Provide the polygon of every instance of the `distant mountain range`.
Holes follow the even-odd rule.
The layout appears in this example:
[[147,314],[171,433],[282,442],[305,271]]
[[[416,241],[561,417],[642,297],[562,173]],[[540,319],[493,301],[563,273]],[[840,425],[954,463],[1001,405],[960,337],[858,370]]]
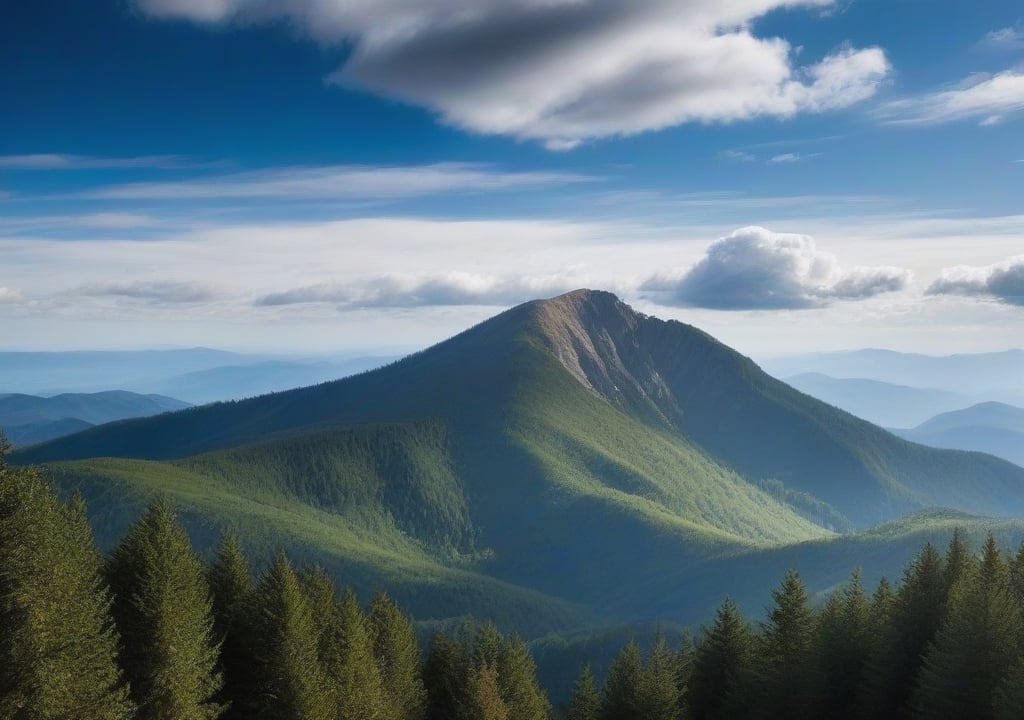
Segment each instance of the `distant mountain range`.
[[993,402],[987,402],[956,411],[941,414],[911,429],[893,431],[898,435],[912,441],[935,447],[977,451],[1001,457],[1020,466],[1024,466],[1024,408]]
[[160,413],[188,408],[190,404],[171,398],[158,395],[141,395],[121,390],[84,394],[63,394],[52,397],[42,397],[16,393],[0,395],[0,428],[11,443],[17,446],[26,446],[64,436],[99,424],[132,418],[151,416]]
[[[1024,397],[1024,350],[1016,349],[999,352],[942,356],[933,356],[874,349],[866,349],[847,352],[815,353],[765,359],[762,364],[767,371],[778,377],[790,377],[806,373],[818,373],[837,378],[865,378],[903,386],[944,389],[971,396],[993,394],[988,400],[1002,394],[1006,402],[1017,402]],[[1014,396],[1006,395],[1009,390]]]
[[975,402],[970,396],[946,390],[905,386],[864,378],[835,378],[819,373],[806,373],[785,378],[785,382],[805,393],[883,427],[913,427],[942,412],[968,407]]
[[[727,591],[743,603],[764,603],[752,575],[776,579],[788,565],[800,567],[813,590],[827,590],[861,564],[868,580],[899,569],[924,538],[941,540],[957,525],[1018,538],[1023,532],[1024,469],[992,456],[929,448],[911,443],[772,378],[752,362],[692,326],[641,315],[607,292],[580,291],[511,309],[439,345],[377,370],[310,387],[97,427],[13,454],[15,463],[46,463],[61,488],[82,490],[101,541],[109,546],[151,494],[162,491],[183,506],[191,531],[202,548],[212,544],[214,522],[234,525],[259,557],[285,545],[298,557],[318,560],[343,581],[365,591],[384,586],[421,619],[476,613],[533,634],[651,617],[701,622]],[[1002,517],[985,521],[964,513]]]
[[397,359],[391,356],[358,356],[334,358],[279,358],[257,355],[248,355],[201,348],[181,350],[116,352],[0,352],[0,394],[16,392],[45,396],[67,393],[92,393],[116,388],[146,394],[161,394],[181,399],[192,404],[244,398],[323,382],[372,369]]

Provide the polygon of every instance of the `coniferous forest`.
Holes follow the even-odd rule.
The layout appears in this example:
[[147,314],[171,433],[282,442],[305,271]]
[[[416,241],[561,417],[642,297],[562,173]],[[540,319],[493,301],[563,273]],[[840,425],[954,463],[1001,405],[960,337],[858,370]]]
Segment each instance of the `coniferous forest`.
[[1011,556],[990,538],[983,548],[970,548],[958,534],[943,551],[926,544],[896,583],[864,588],[858,572],[822,602],[810,598],[796,571],[790,571],[776,588],[762,621],[754,624],[727,598],[707,627],[677,643],[660,634],[648,649],[631,642],[621,649],[602,679],[583,666],[569,700],[554,707],[540,684],[528,646],[515,635],[503,635],[492,623],[469,623],[421,643],[412,620],[382,592],[367,607],[350,591],[340,591],[326,572],[315,566],[295,568],[283,552],[256,578],[237,539],[228,531],[208,563],[197,555],[167,499],[153,502],[106,558],[96,548],[81,499],[60,500],[37,469],[5,466],[0,452],[0,718],[110,720],[211,720],[215,718],[387,720],[657,720],[749,718],[968,718],[1008,720],[1024,717],[1024,549]]

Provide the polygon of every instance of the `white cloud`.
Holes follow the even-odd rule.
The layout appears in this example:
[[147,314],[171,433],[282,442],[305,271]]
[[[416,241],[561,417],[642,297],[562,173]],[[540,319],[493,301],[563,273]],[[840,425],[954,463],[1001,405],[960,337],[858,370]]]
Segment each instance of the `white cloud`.
[[887,123],[914,125],[933,124],[965,120],[975,120],[984,126],[997,124],[1010,116],[1024,111],[1024,72],[1008,70],[994,75],[981,73],[970,76],[958,86],[945,90],[890,102],[879,107],[875,112],[876,117]]
[[344,166],[279,168],[172,182],[132,183],[101,188],[86,193],[91,198],[118,200],[172,200],[262,198],[296,198],[305,200],[337,198],[388,198],[409,197],[456,191],[467,192],[505,190],[580,182],[595,181],[595,177],[563,172],[505,172],[487,165],[464,163],[440,163],[420,166]]
[[1018,25],[1003,28],[987,33],[980,43],[985,48],[996,50],[1014,50],[1024,47],[1024,26]]
[[14,288],[4,286],[0,286],[0,304],[9,304],[21,302],[24,298],[22,291]]
[[142,9],[159,18],[185,18],[199,23],[255,22],[285,19],[323,43],[348,41],[353,49],[346,63],[330,77],[331,82],[368,91],[434,110],[445,123],[476,132],[543,141],[551,149],[566,150],[588,140],[657,130],[689,122],[724,123],[760,117],[786,118],[802,112],[820,112],[847,107],[872,96],[891,67],[882,49],[843,47],[816,63],[796,66],[792,47],[783,39],[754,37],[752,23],[771,11],[787,7],[832,7],[833,0],[522,0],[183,0],[135,0]]
[[108,282],[87,284],[79,287],[74,294],[90,297],[124,298],[158,304],[192,304],[209,302],[217,299],[220,294],[211,286],[205,283],[174,281],[138,281],[129,283],[117,282]]
[[469,305],[484,306],[509,306],[540,297],[552,296],[574,289],[579,283],[569,275],[499,277],[492,275],[456,272],[431,275],[390,274],[367,280],[358,280],[348,283],[324,283],[292,289],[263,296],[256,301],[257,306],[274,306],[316,303],[332,303],[345,310],[359,308],[402,308]]
[[926,293],[930,295],[953,295],[994,298],[1006,304],[1024,306],[1024,254],[991,265],[978,267],[963,265],[944,269],[940,277],[927,288]]
[[138,168],[157,169],[190,169],[216,166],[220,163],[201,163],[180,156],[164,155],[114,158],[50,153],[15,155],[0,156],[0,168],[12,170],[69,170],[92,169],[134,169]]
[[757,155],[741,150],[730,150],[721,151],[720,156],[724,158],[744,162],[752,162],[757,160]]
[[800,309],[823,307],[836,300],[862,300],[884,293],[904,289],[912,278],[909,271],[893,267],[858,267],[844,270],[833,255],[818,250],[812,236],[773,232],[762,227],[752,226],[739,229],[711,244],[702,259],[685,271],[658,275],[647,280],[640,288],[653,294],[651,298],[664,304],[725,310]]
[[790,152],[773,156],[767,161],[771,164],[793,164],[802,162],[820,156],[822,153],[804,153]]

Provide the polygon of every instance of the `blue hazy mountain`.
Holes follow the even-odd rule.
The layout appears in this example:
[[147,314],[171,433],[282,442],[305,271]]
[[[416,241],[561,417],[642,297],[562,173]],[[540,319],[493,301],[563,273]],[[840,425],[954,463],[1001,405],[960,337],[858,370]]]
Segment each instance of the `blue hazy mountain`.
[[960,410],[941,414],[911,429],[895,430],[901,437],[930,446],[983,452],[1003,458],[1024,467],[1024,408],[996,402],[985,402]]

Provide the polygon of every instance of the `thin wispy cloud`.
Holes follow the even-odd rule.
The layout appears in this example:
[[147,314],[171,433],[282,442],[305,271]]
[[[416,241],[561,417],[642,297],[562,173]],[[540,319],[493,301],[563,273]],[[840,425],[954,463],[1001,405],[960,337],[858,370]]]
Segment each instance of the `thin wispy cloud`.
[[979,44],[986,49],[1000,51],[1009,51],[1018,50],[1024,48],[1024,24],[1019,24],[999,29],[987,33]]
[[743,162],[753,162],[757,160],[757,155],[746,151],[729,149],[722,151],[719,155],[723,158]]
[[553,296],[573,289],[581,283],[570,275],[526,276],[502,277],[484,274],[450,272],[436,275],[415,275],[391,274],[375,278],[345,283],[326,283],[296,288],[263,296],[256,300],[255,305],[267,307],[304,304],[327,303],[336,305],[343,310],[374,308],[406,308],[448,306],[509,306],[539,297]]
[[819,250],[813,238],[806,235],[773,232],[761,227],[752,226],[739,229],[711,244],[703,258],[686,270],[655,275],[642,284],[640,289],[650,294],[651,299],[662,304],[723,310],[792,310],[824,307],[838,300],[861,300],[906,288],[912,276],[909,270],[893,267],[866,267],[842,268],[834,255]]
[[596,176],[564,172],[511,172],[480,164],[458,163],[440,163],[420,166],[343,166],[279,168],[170,182],[131,183],[98,188],[85,193],[88,197],[111,200],[179,200],[287,198],[306,200],[350,198],[383,199],[421,196],[455,191],[470,192],[510,190],[596,181]]
[[13,155],[0,156],[0,169],[15,170],[38,171],[103,169],[147,169],[170,170],[195,169],[221,167],[224,163],[198,161],[190,158],[172,155],[156,155],[132,157],[105,157],[63,154],[41,153],[39,154]]
[[285,19],[322,43],[349,42],[353,48],[348,60],[328,81],[428,108],[447,124],[474,132],[538,140],[554,150],[566,150],[591,140],[657,130],[691,122],[726,123],[761,117],[786,117],[845,108],[871,97],[891,69],[883,49],[842,47],[818,60],[798,66],[795,51],[785,39],[756,37],[751,30],[756,19],[782,7],[832,8],[833,0],[752,0],[741,3],[664,0],[565,2],[451,0],[443,3],[406,0],[343,3],[314,0],[216,0],[135,0],[142,10],[159,18],[181,18],[204,24],[246,23]]
[[805,153],[792,152],[775,155],[768,159],[768,164],[794,164],[806,161],[820,156],[823,153]]
[[1024,72],[1016,70],[1007,70],[994,75],[981,73],[970,76],[957,86],[944,90],[889,102],[882,105],[874,111],[875,117],[886,123],[908,125],[926,125],[968,120],[977,121],[981,126],[995,125],[1012,116],[1024,112]]
[[219,298],[221,293],[209,284],[185,281],[138,281],[129,283],[113,282],[87,284],[79,287],[72,293],[81,296],[97,298],[123,298],[157,304],[194,304],[210,302]]
[[971,266],[963,265],[944,269],[940,277],[927,288],[926,293],[930,295],[954,295],[994,299],[1010,305],[1024,306],[1024,255],[1019,255],[988,266]]

